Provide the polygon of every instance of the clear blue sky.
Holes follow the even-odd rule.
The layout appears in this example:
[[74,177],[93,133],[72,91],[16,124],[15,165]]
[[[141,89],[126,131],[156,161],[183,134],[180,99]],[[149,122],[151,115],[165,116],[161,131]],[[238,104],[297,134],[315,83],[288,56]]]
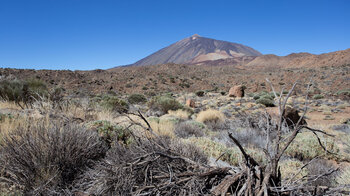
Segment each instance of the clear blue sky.
[[0,0],[0,67],[28,68],[39,69],[66,69],[77,70],[103,69],[132,63],[172,43],[196,33],[202,36],[228,41],[245,44],[265,54],[286,55],[293,52],[308,52],[317,54],[350,48],[350,0],[256,0],[252,1],[242,0],[134,0]]

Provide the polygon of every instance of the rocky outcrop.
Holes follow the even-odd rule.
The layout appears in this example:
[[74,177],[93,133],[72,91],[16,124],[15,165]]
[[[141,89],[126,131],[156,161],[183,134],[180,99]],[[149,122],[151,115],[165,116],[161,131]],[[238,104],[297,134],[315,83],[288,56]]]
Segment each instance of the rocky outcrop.
[[234,86],[230,88],[228,96],[231,97],[244,97],[244,90],[245,90],[244,86],[240,85],[236,85],[238,86]]

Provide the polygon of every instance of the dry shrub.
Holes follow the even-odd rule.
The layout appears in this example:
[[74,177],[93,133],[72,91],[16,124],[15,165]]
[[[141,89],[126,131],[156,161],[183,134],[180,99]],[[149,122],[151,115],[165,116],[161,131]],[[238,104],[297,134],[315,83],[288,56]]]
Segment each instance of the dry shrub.
[[281,169],[281,174],[282,180],[286,181],[289,180],[299,180],[301,179],[308,174],[308,170],[305,168],[304,168],[300,170],[300,168],[302,168],[304,164],[300,161],[295,159],[289,159],[281,161],[279,165]]
[[166,117],[168,118],[163,117],[161,118],[151,118],[149,121],[149,123],[152,129],[157,135],[168,136],[174,138],[175,136],[174,132],[175,128],[175,126],[178,122],[178,119],[174,118]]
[[209,110],[202,111],[199,113],[196,120],[205,124],[214,129],[218,128],[223,124],[225,119],[225,115],[220,111],[212,109],[207,109]]
[[203,125],[198,123],[199,122],[191,121],[184,121],[186,122],[182,122],[177,125],[174,132],[175,132],[175,135],[181,138],[186,138],[195,136],[196,137],[200,137],[204,136]]
[[95,162],[103,157],[107,149],[101,141],[96,133],[91,131],[87,131],[83,128],[75,125],[68,125],[63,127],[57,124],[47,127],[37,121],[37,125],[26,128],[20,128],[10,133],[2,139],[0,151],[1,155],[0,159],[2,175],[1,176],[8,186],[15,186],[27,195],[47,195],[62,194],[65,189],[70,186],[70,184],[75,178],[79,174],[89,167],[93,166]]
[[[313,133],[307,132],[303,132],[305,133],[299,133],[291,144],[286,151],[286,155],[303,161],[304,160],[310,160],[313,158],[318,157],[322,157],[335,158],[333,154],[327,153],[319,144],[318,140]],[[324,136],[321,140],[321,141],[328,151],[333,152],[331,153],[336,153],[340,152],[338,147],[335,143],[333,139],[325,137]]]
[[337,181],[335,182],[341,185],[350,185],[350,167],[345,167],[347,168],[342,169],[339,175],[337,176],[335,181]]
[[[194,178],[172,186],[181,173],[200,171],[199,169],[190,165],[190,164],[182,159],[171,158],[180,155],[196,162],[206,163],[206,158],[199,149],[189,144],[184,144],[177,140],[172,140],[167,137],[160,137],[153,140],[142,139],[138,145],[134,144],[127,147],[117,144],[108,152],[104,160],[98,164],[92,169],[82,175],[80,179],[76,181],[75,190],[91,195],[139,195],[143,194],[152,195],[198,195],[199,193],[208,194],[209,190],[206,186],[206,179],[200,179]],[[169,177],[161,177],[168,175],[170,170],[172,177],[169,182]]]
[[[320,176],[325,173],[335,168],[331,161],[330,161],[323,159],[313,159],[307,166],[309,176],[310,175],[316,176]],[[334,175],[332,174],[333,175],[328,176],[330,175],[319,177],[318,179],[311,183],[314,186],[328,186],[334,182]]]
[[187,111],[180,109],[178,110],[170,110],[169,109],[168,114],[176,117],[180,119],[186,120],[189,119],[189,118],[191,114]]
[[[217,142],[205,137],[196,138],[192,138],[194,137],[183,140],[186,142],[191,143],[203,150],[204,153],[210,157],[214,157],[215,159],[219,158],[219,159],[228,163],[234,166],[238,166],[241,161],[242,163],[242,157],[241,153],[237,147],[228,147],[224,144]],[[260,162],[264,162],[264,154],[256,149],[252,148],[246,148],[247,153],[251,156],[256,160]]]

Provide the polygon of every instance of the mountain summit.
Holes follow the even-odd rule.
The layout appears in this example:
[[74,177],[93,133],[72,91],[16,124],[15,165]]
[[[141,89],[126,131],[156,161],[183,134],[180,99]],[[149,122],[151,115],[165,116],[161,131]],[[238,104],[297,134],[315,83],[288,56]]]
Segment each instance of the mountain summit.
[[240,44],[208,38],[202,37],[197,34],[195,34],[192,36],[184,39],[177,42],[154,53],[140,60],[132,65],[150,65],[170,63],[184,64],[195,63],[206,61],[222,59],[242,57],[245,56],[259,56],[263,54],[247,46]]

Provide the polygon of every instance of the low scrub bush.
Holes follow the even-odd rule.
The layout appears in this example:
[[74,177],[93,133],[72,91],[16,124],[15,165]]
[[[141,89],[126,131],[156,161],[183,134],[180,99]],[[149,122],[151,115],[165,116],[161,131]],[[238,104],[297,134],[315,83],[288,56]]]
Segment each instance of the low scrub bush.
[[129,107],[129,105],[123,100],[122,100],[115,96],[106,95],[104,96],[103,96],[101,101],[100,104],[106,109],[112,111],[116,111],[120,113],[124,113],[128,111]]
[[186,122],[182,122],[177,125],[174,132],[175,132],[175,135],[181,138],[196,137],[200,137],[204,136],[204,133],[203,128],[201,125],[194,121],[184,121]]
[[203,90],[198,90],[200,91],[196,91],[195,94],[199,97],[203,97],[205,93]]
[[[252,98],[257,101],[256,102],[256,103],[264,105],[267,107],[273,107],[275,106],[274,102],[274,98],[275,96],[273,92],[271,93],[265,92],[267,91],[263,91],[258,94],[257,94]],[[277,94],[276,92],[277,96],[279,96],[278,92]]]
[[157,97],[153,97],[148,103],[149,108],[153,110],[163,111],[161,112],[166,113],[170,110],[176,110],[184,108],[182,107],[184,106],[175,99],[169,96],[155,96]]
[[[191,143],[203,150],[203,151],[207,156],[212,157],[216,159],[220,157],[220,160],[224,161],[228,163],[233,166],[238,166],[241,161],[243,160],[242,155],[241,153],[237,147],[228,147],[225,145],[219,142],[214,141],[209,138],[204,137],[200,137],[196,138],[192,137],[184,140],[185,141]],[[265,161],[263,152],[261,152],[253,148],[246,148],[245,151],[257,161],[261,162],[261,163]]]
[[[330,161],[323,159],[314,159],[314,160],[310,162],[307,166],[309,176],[310,175],[316,176],[320,176],[323,174],[328,172],[332,169],[335,169],[332,161]],[[325,176],[323,176],[318,178],[318,179],[311,183],[314,186],[327,186],[333,183],[334,181],[335,175],[333,174]]]
[[153,118],[149,119],[149,123],[152,129],[157,135],[166,136],[173,138],[175,137],[174,131],[177,123],[179,123],[179,119],[177,118],[167,116],[163,116],[160,118]]
[[220,111],[212,109],[207,109],[209,110],[202,111],[199,113],[196,119],[197,121],[205,124],[210,127],[214,129],[218,128],[224,123],[225,119],[225,115]]
[[265,97],[260,97],[260,98],[256,100],[257,105],[258,104],[261,104],[267,107],[274,107],[275,105],[273,100]]
[[312,98],[316,100],[319,99],[323,99],[324,97],[324,96],[320,94],[316,94],[315,96],[314,94]]
[[345,89],[347,90],[340,90],[335,93],[338,95],[343,95],[350,96],[350,89]]
[[102,140],[105,141],[108,146],[111,146],[112,142],[115,141],[119,142],[126,145],[129,145],[133,140],[131,133],[129,130],[117,125],[112,125],[111,122],[107,121],[97,121],[93,122],[92,126],[97,132]]
[[225,120],[225,117],[223,113],[217,110],[211,109],[207,109],[209,110],[202,111],[198,114],[197,119],[197,121],[204,123],[213,122],[217,123],[222,122]]
[[39,99],[48,95],[48,90],[46,85],[43,81],[35,79],[29,79],[27,80],[4,80],[0,81],[0,97],[5,100],[9,101],[13,101],[17,103],[23,102],[26,103],[30,103],[34,101],[35,99]]
[[[163,190],[153,185],[161,185],[169,182],[168,178],[154,178],[157,176],[164,176],[170,170],[174,177],[184,173],[197,172],[199,171],[183,160],[159,155],[169,155],[173,157],[179,155],[199,163],[207,164],[207,159],[200,149],[193,145],[165,137],[160,137],[151,141],[144,138],[138,143],[134,143],[126,149],[121,145],[116,144],[107,154],[104,160],[98,163],[95,167],[84,174],[76,182],[74,189],[89,195],[139,195],[148,194],[151,188],[152,195],[185,195],[197,195],[204,190],[204,186],[209,183],[195,181],[195,186],[187,187],[180,185],[181,187],[166,186]],[[150,187],[145,189],[139,185]],[[175,152],[176,154],[170,153]]]
[[134,104],[143,103],[147,102],[147,99],[144,95],[140,94],[132,94],[128,97],[128,101],[130,104]]
[[304,163],[298,160],[294,159],[288,159],[281,161],[279,165],[281,169],[280,168],[282,180],[291,180],[293,177],[293,180],[299,180],[301,179],[308,174],[308,170],[305,168],[304,168],[300,170],[304,165]]
[[169,115],[171,115],[181,119],[186,120],[190,117],[191,113],[185,110],[181,109],[175,111],[171,110],[168,111]]
[[341,170],[338,176],[337,176],[335,181],[339,184],[342,185],[349,185],[350,183],[350,166],[347,167]]
[[101,141],[96,132],[88,131],[81,127],[73,125],[68,125],[64,126],[58,125],[53,125],[48,127],[43,125],[38,125],[27,128],[20,128],[10,133],[3,138],[1,143],[0,150],[1,155],[0,159],[2,175],[1,176],[9,186],[13,186],[22,191],[24,195],[56,195],[63,194],[64,190],[68,188],[78,175],[86,169],[93,166],[97,160],[103,158],[107,150],[106,146]]
[[[323,148],[319,145],[318,140],[312,133],[308,132],[303,132],[305,133],[300,133],[298,134],[293,142],[287,149],[285,154],[293,158],[296,158],[302,161],[305,160],[310,160],[315,157],[327,157],[331,158],[332,157],[334,158],[335,155],[327,153]],[[321,141],[328,151],[332,152],[333,153],[338,153],[339,149],[335,143],[331,138],[327,138],[325,137],[320,139],[322,140]]]

